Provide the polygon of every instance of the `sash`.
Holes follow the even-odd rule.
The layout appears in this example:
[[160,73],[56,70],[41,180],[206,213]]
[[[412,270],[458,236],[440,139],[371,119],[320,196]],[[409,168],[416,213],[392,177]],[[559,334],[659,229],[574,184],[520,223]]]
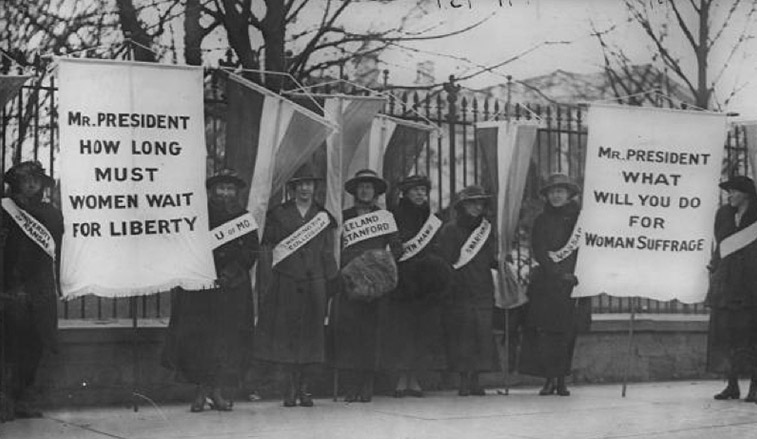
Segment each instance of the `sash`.
[[18,225],[25,234],[55,261],[55,242],[51,234],[44,225],[28,213],[16,205],[16,203],[10,198],[3,198],[1,202],[3,208]]
[[749,226],[727,237],[721,241],[719,249],[720,257],[723,258],[745,247],[753,242],[757,239],[757,221]]
[[402,244],[402,254],[398,262],[403,262],[415,256],[429,244],[442,225],[442,221],[434,214],[431,214],[418,233],[408,241]]
[[563,247],[555,251],[548,251],[548,256],[554,263],[558,263],[569,257],[572,253],[576,251],[580,245],[580,240],[583,235],[583,230],[580,219],[580,216],[569,239]]
[[321,232],[329,226],[330,222],[329,216],[324,210],[317,214],[308,222],[295,231],[276,245],[273,250],[273,267],[295,252],[306,244]]
[[243,215],[232,219],[223,224],[218,226],[211,231],[212,248],[215,249],[228,242],[252,232],[258,229],[258,226],[254,218],[250,212],[248,212]]
[[485,217],[481,223],[471,234],[461,248],[459,259],[453,265],[453,267],[456,271],[471,261],[483,247],[489,236],[491,231],[491,224]]
[[344,222],[342,239],[343,249],[360,242],[372,238],[395,232],[398,230],[393,215],[385,209],[382,209],[356,217]]

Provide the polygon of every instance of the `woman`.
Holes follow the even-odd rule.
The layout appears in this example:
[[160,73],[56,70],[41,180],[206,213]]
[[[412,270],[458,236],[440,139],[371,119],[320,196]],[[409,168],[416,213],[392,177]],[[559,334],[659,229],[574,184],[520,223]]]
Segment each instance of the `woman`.
[[581,189],[565,174],[554,174],[549,176],[546,184],[539,193],[547,199],[544,210],[535,220],[532,232],[532,255],[539,265],[533,273],[527,292],[528,300],[519,371],[521,373],[545,378],[545,383],[538,395],[570,395],[565,383],[565,376],[570,374],[573,353],[579,320],[578,306],[584,308],[589,302],[571,299],[571,293],[578,280],[574,274],[577,252],[564,252],[562,259],[551,253],[563,248],[571,236],[579,214],[579,206],[574,199]]
[[[738,380],[739,375],[749,375],[751,379],[745,402],[757,402],[757,268],[757,241],[739,238],[736,234],[757,221],[757,192],[753,181],[749,177],[737,176],[720,184],[720,188],[728,191],[728,203],[717,211],[715,221],[715,237],[717,244],[710,266],[711,274],[710,286],[706,303],[711,307],[708,343],[708,371],[725,374],[728,381],[726,388],[713,397],[718,400],[739,399],[740,395]],[[734,245],[723,246],[726,241]]]
[[[293,198],[268,212],[262,244],[272,250],[272,280],[261,299],[261,308],[255,341],[255,358],[279,365],[285,371],[286,381],[283,406],[294,407],[298,404],[303,407],[311,407],[315,404],[309,391],[308,367],[325,361],[325,348],[324,319],[326,315],[327,284],[337,273],[334,251],[334,231],[337,223],[313,198],[318,180],[310,166],[306,165],[299,169],[287,184]],[[288,248],[284,243],[292,243]]]
[[[10,189],[10,197],[3,200],[2,224],[3,266],[3,286],[0,298],[0,322],[3,326],[3,337],[0,342],[4,351],[4,363],[0,378],[4,386],[0,390],[0,422],[21,418],[33,418],[42,416],[41,412],[29,404],[27,391],[34,382],[37,370],[45,350],[56,351],[57,311],[57,287],[55,274],[57,270],[55,254],[59,255],[63,226],[62,215],[57,208],[43,200],[44,188],[54,186],[54,180],[47,175],[39,162],[28,161],[17,164],[7,171],[4,178]],[[18,222],[19,215],[9,215],[14,209],[22,216],[30,216],[40,224],[54,243],[51,249],[25,233],[26,221]]]
[[468,186],[460,192],[454,205],[454,219],[444,225],[439,233],[440,254],[454,268],[443,312],[448,368],[460,374],[459,396],[473,395],[480,396],[486,395],[479,383],[479,373],[496,368],[496,354],[492,329],[493,297],[494,288],[491,269],[496,267],[496,239],[493,227],[484,214],[490,197],[481,186]]
[[[249,271],[255,262],[259,251],[258,234],[253,228],[238,231],[234,239],[226,241],[215,241],[213,253],[219,288],[207,291],[188,291],[178,288],[172,292],[172,310],[168,334],[168,340],[163,357],[163,365],[178,371],[185,380],[197,385],[195,397],[190,407],[191,412],[202,412],[209,402],[212,409],[220,411],[231,411],[233,403],[222,396],[221,387],[226,375],[234,375],[235,380],[240,379],[244,373],[247,348],[251,342],[253,315],[253,306]],[[209,204],[209,224],[211,230],[238,223],[241,218],[250,215],[239,202],[239,192],[246,185],[233,170],[225,169],[206,180]],[[222,234],[212,233],[217,238]]]
[[399,375],[394,394],[397,398],[407,396],[422,397],[423,393],[417,375],[422,370],[445,370],[446,364],[441,316],[441,297],[448,284],[451,273],[451,266],[438,255],[438,242],[436,238],[443,222],[431,213],[427,197],[432,183],[424,176],[410,176],[399,183],[401,198],[393,212],[403,246],[403,253],[398,264],[399,278],[398,287],[382,302],[381,319],[381,369],[395,372]]
[[[343,376],[347,387],[346,402],[371,402],[373,394],[374,376],[379,366],[378,349],[380,342],[378,296],[396,287],[397,276],[393,258],[398,258],[402,250],[392,214],[376,205],[378,197],[386,191],[387,183],[371,170],[361,170],[345,183],[345,190],[354,197],[354,206],[343,211],[342,264],[341,276],[343,287],[334,301],[334,366],[346,372]],[[378,289],[375,295],[367,296],[361,291],[374,291],[377,283],[387,287]],[[393,273],[386,267],[387,261],[381,258],[389,258],[388,264],[395,268]],[[373,285],[361,283],[361,279],[370,279]],[[385,255],[388,246],[392,255]]]

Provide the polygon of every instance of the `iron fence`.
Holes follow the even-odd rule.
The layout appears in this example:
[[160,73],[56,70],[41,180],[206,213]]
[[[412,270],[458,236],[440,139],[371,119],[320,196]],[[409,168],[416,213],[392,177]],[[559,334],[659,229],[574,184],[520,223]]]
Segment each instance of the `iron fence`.
[[[525,283],[532,263],[529,253],[530,227],[543,204],[537,191],[549,174],[555,172],[567,173],[579,183],[583,182],[587,132],[583,106],[513,104],[461,91],[452,83],[442,89],[426,91],[380,89],[388,98],[383,110],[385,114],[409,120],[430,122],[440,127],[442,134],[426,144],[413,165],[413,172],[426,174],[434,184],[431,198],[432,208],[439,210],[447,206],[455,193],[466,185],[482,183],[482,159],[477,151],[474,124],[481,121],[512,119],[539,119],[543,122],[539,130],[529,169],[513,257],[521,277]],[[0,163],[3,170],[23,160],[39,160],[54,178],[57,174],[58,130],[55,78],[32,79],[0,112]],[[164,318],[170,315],[170,297],[168,293],[139,297],[136,303],[123,299],[111,299],[89,296],[59,303],[59,316],[63,319],[83,319],[106,320],[133,318]],[[206,89],[206,132],[209,173],[226,165],[225,142],[225,99],[222,85],[214,71],[209,71]],[[734,126],[726,138],[723,175],[745,174],[748,167],[743,127]],[[663,302],[642,298],[640,311],[654,313],[707,313],[703,304],[686,305],[676,301]],[[632,299],[601,295],[593,298],[593,311],[599,313],[626,313],[631,311]],[[318,93],[335,93],[360,94],[369,93],[364,89],[348,89],[325,86],[313,90]],[[48,197],[60,206],[60,195],[57,187]]]

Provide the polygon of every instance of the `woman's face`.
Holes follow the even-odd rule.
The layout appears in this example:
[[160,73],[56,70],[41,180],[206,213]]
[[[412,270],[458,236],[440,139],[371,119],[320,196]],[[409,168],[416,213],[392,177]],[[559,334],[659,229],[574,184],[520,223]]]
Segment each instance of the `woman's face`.
[[547,190],[547,198],[550,204],[554,207],[559,207],[563,206],[568,203],[570,197],[570,193],[567,188],[560,186],[556,186],[551,188]]
[[747,193],[734,189],[728,189],[728,201],[731,206],[737,208],[748,203],[749,198]]
[[295,197],[299,200],[305,202],[312,200],[314,194],[315,188],[315,180],[303,180],[295,183]]
[[236,198],[238,193],[238,188],[234,183],[226,182],[216,183],[213,187],[212,197],[219,201],[228,201],[232,200]]
[[405,192],[405,197],[412,203],[417,206],[422,206],[427,202],[428,198],[428,193],[426,186],[420,185],[422,186],[416,186],[409,189]]
[[24,197],[33,197],[41,191],[43,187],[42,179],[35,175],[24,175],[20,177],[19,184],[19,193]]
[[358,201],[362,203],[369,204],[373,202],[375,197],[375,188],[373,183],[364,181],[358,183],[355,192],[355,197]]
[[474,217],[478,217],[482,215],[485,207],[485,200],[469,200],[467,201],[463,201],[463,208],[467,215]]

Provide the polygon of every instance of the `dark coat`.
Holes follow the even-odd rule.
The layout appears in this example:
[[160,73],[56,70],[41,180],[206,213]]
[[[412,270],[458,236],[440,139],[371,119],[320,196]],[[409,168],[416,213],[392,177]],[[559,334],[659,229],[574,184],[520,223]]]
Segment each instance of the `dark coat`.
[[558,250],[568,242],[578,218],[579,208],[575,202],[570,202],[564,206],[557,208],[547,203],[544,210],[535,220],[531,236],[532,242],[532,255],[540,265],[534,270],[527,292],[529,301],[526,305],[525,327],[519,371],[526,374],[548,377],[564,376],[570,373],[574,345],[579,326],[589,326],[584,320],[589,318],[590,299],[570,299],[574,285],[565,279],[563,275],[570,275],[574,273],[577,256],[577,251],[557,264],[549,258],[548,252]]
[[711,372],[745,374],[757,374],[757,269],[757,242],[753,242],[745,247],[721,259],[719,255],[720,243],[729,236],[747,227],[757,221],[757,203],[753,199],[737,227],[735,219],[736,209],[728,205],[724,205],[717,211],[715,219],[715,237],[717,245],[710,264],[712,270],[706,303],[711,307],[708,343],[707,370]]
[[[446,368],[446,361],[442,321],[442,296],[448,285],[452,272],[451,265],[439,256],[438,233],[425,248],[412,258],[398,264],[399,274],[398,288],[383,301],[380,314],[381,348],[381,369],[390,370],[440,370]],[[393,213],[398,227],[399,236],[402,242],[412,239],[420,230],[430,215],[430,210],[428,204],[419,207],[402,198]]]
[[729,205],[725,205],[719,208],[716,214],[714,230],[717,247],[713,254],[711,262],[712,274],[706,302],[711,308],[734,308],[753,307],[757,306],[757,272],[754,268],[757,264],[757,241],[734,253],[721,260],[719,256],[720,243],[729,236],[747,227],[757,221],[757,202],[753,202],[745,212],[738,227],[735,222],[736,209]]
[[[324,322],[327,306],[327,281],[337,275],[337,269],[334,254],[336,221],[330,217],[331,224],[294,253],[283,260],[273,268],[271,285],[261,297],[261,307],[255,342],[255,357],[266,361],[288,364],[309,364],[325,362],[325,337]],[[263,242],[265,246],[272,248],[325,209],[313,203],[303,219],[293,199],[273,209],[268,213]]]
[[[12,390],[17,398],[24,389],[32,384],[44,349],[56,350],[57,314],[57,288],[55,274],[58,268],[51,257],[26,235],[13,219],[3,210],[2,226],[6,235],[3,250],[3,267],[4,271],[2,297],[0,301],[0,309],[3,313],[0,317],[6,336],[2,341],[7,363],[10,367],[12,376]],[[36,201],[26,204],[16,203],[24,210],[46,227],[52,236],[59,256],[63,226],[62,216],[59,210],[48,203]]]
[[[364,370],[377,370],[380,363],[378,346],[380,345],[379,316],[380,304],[387,298],[383,298],[369,302],[349,299],[341,290],[334,300],[332,312],[333,320],[333,362],[335,367],[343,369]],[[384,249],[389,246],[394,256],[398,258],[401,252],[401,243],[397,233],[392,233],[361,241],[343,250],[341,257],[341,266],[343,267],[367,250]],[[359,216],[356,207],[343,211],[343,222]],[[380,210],[375,205],[370,211]]]
[[[254,231],[228,242],[213,250],[214,261],[220,287],[212,290],[189,291],[178,288],[172,292],[172,306],[167,339],[162,358],[163,365],[179,372],[182,379],[197,384],[220,385],[223,380],[232,382],[241,379],[250,356],[249,352],[252,341],[253,315],[254,311],[250,276],[249,272],[257,259],[259,248],[258,232]],[[242,208],[232,213],[210,203],[209,208],[209,228],[212,229],[247,213]]]
[[[443,322],[444,326],[448,368],[454,371],[485,371],[496,369],[497,365],[492,326],[492,319],[494,303],[494,287],[491,269],[496,267],[496,234],[493,228],[491,234],[480,251],[468,264],[453,272],[443,310]],[[439,246],[441,255],[449,264],[453,264],[458,260],[461,248],[471,234],[480,224],[483,217],[472,218],[459,211],[456,218],[444,225],[439,232]]]

